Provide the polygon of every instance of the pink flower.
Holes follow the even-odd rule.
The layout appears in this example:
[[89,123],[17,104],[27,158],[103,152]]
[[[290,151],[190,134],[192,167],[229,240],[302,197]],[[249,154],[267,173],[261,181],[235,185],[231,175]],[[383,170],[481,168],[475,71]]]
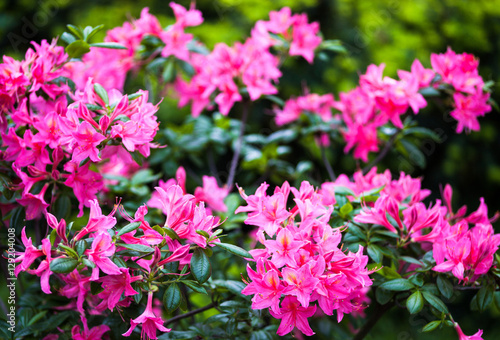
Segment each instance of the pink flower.
[[117,265],[112,262],[109,258],[114,255],[116,247],[112,241],[111,236],[106,231],[102,231],[95,236],[92,244],[91,249],[86,250],[85,253],[88,257],[88,259],[96,265],[92,270],[91,281],[96,281],[99,277],[99,268],[105,273],[111,275],[119,275],[121,274],[120,270]]
[[98,280],[102,283],[102,287],[104,290],[100,293],[98,295],[102,300],[101,304],[97,307],[102,306],[100,307],[106,306],[112,311],[115,306],[117,305],[121,298],[122,294],[125,296],[132,296],[139,293],[135,291],[131,285],[131,283],[142,279],[142,276],[137,276],[131,277],[128,268],[119,268],[120,274],[116,275],[109,275],[102,277]]
[[286,296],[282,302],[280,313],[276,313],[270,310],[271,315],[276,318],[281,320],[277,333],[279,336],[283,336],[291,332],[296,327],[303,333],[308,336],[311,336],[315,334],[310,327],[306,318],[313,316],[316,311],[316,305],[308,307],[302,307],[295,296]]
[[210,209],[221,212],[226,212],[227,208],[224,202],[224,200],[228,194],[229,190],[225,187],[219,187],[215,178],[211,176],[203,176],[203,187],[196,187],[194,194],[196,203],[202,201],[206,203]]
[[308,19],[306,14],[303,14],[294,16],[293,29],[292,36],[293,34],[293,39],[290,45],[290,49],[289,51],[290,55],[299,55],[303,57],[310,63],[312,63],[314,56],[314,51],[320,44],[322,40],[317,34],[319,31],[319,24],[315,22],[309,24]]
[[172,9],[176,18],[176,24],[183,27],[190,26],[196,26],[200,25],[203,21],[202,13],[194,8],[196,3],[192,2],[189,10],[187,10],[182,6],[174,2],[170,2],[169,5]]
[[107,216],[103,215],[101,209],[97,200],[90,201],[90,213],[88,222],[86,226],[76,233],[74,237],[75,241],[77,241],[81,239],[85,236],[90,233],[99,232],[97,233],[106,232],[116,224],[116,218],[112,216],[115,211],[113,211]]
[[459,337],[459,340],[483,340],[482,336],[483,332],[482,330],[478,330],[475,334],[470,336],[466,336],[462,331],[458,323],[455,322],[454,324],[455,330],[456,330]]
[[303,307],[308,307],[310,302],[311,294],[318,284],[320,280],[312,275],[311,270],[308,264],[306,264],[296,270],[288,267],[285,267],[282,271],[284,281],[289,284],[285,289],[283,294],[296,296],[298,301],[300,302]]
[[52,272],[50,269],[50,262],[52,261],[51,254],[51,250],[52,246],[50,240],[46,238],[42,240],[42,249],[43,253],[46,257],[40,264],[36,270],[28,271],[32,274],[34,274],[41,277],[41,287],[43,292],[47,294],[51,294],[50,286],[49,283],[49,279]]
[[82,331],[79,325],[74,325],[71,331],[73,340],[100,340],[104,334],[110,330],[109,326],[105,325],[96,326],[89,330],[87,323],[87,319],[82,315],[81,318],[84,329]]
[[455,109],[449,114],[458,121],[456,132],[461,133],[464,129],[468,132],[472,131],[479,131],[480,127],[477,117],[484,116],[487,112],[491,111],[491,106],[487,104],[490,94],[482,92],[478,87],[472,95],[465,95],[459,92],[454,92],[453,97],[455,104]]
[[172,55],[179,59],[187,61],[189,60],[189,52],[187,48],[187,44],[193,39],[193,35],[185,33],[183,27],[178,25],[174,25],[166,31],[161,32],[160,35],[161,40],[165,43],[165,47],[163,49],[161,53],[162,57],[167,57]]
[[73,132],[73,136],[76,142],[76,146],[73,151],[72,161],[79,163],[83,160],[85,160],[88,156],[93,162],[97,162],[101,160],[99,156],[99,151],[97,147],[102,141],[106,139],[103,135],[97,132],[88,122],[84,121],[78,127],[77,131]]
[[39,193],[35,195],[30,193],[23,193],[21,199],[17,199],[18,203],[26,208],[26,220],[32,220],[40,217],[46,210],[50,205],[44,201],[44,195],[49,185],[47,182]]
[[142,324],[142,328],[141,335],[142,338],[157,339],[156,332],[158,330],[165,332],[169,332],[172,330],[163,326],[164,321],[160,317],[156,317],[152,309],[153,292],[150,291],[148,294],[148,299],[146,308],[144,312],[140,316],[135,319],[131,319],[131,326],[127,332],[122,335],[125,336],[130,336],[137,325]]
[[21,239],[25,248],[25,251],[16,253],[18,256],[14,262],[21,262],[21,264],[17,265],[14,272],[17,278],[20,271],[27,271],[31,265],[36,259],[44,254],[43,250],[40,250],[33,246],[31,238],[27,238],[25,231],[26,227],[23,227],[21,234]]
[[295,255],[298,250],[305,242],[295,241],[291,232],[288,229],[284,228],[279,231],[277,235],[276,240],[267,240],[264,244],[273,255],[271,260],[276,267],[279,268],[285,265],[295,267],[297,264],[295,260]]

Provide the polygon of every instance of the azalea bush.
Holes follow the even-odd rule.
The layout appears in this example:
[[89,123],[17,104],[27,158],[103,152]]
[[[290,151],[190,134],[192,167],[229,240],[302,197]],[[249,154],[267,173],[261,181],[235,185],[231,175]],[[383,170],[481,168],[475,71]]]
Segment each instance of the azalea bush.
[[[423,188],[421,178],[379,167],[385,157],[398,157],[425,168],[424,142],[441,142],[441,136],[429,127],[419,126],[414,115],[435,114],[437,106],[451,115],[456,133],[479,131],[481,118],[496,105],[489,96],[494,83],[484,81],[479,72],[479,60],[471,54],[454,52],[452,48],[430,55],[428,60],[415,60],[409,70],[398,70],[398,80],[383,75],[385,65],[371,65],[359,77],[359,86],[344,93],[312,93],[306,83],[290,97],[282,82],[298,63],[313,64],[318,58],[327,59],[345,51],[340,41],[323,38],[319,24],[285,7],[256,22],[247,39],[230,45],[220,42],[210,49],[189,30],[204,23],[201,11],[169,3],[176,21],[165,29],[146,7],[138,18],[107,31],[103,43],[94,39],[103,26],[81,28],[72,25],[55,40],[34,42],[21,61],[4,55],[0,68],[1,190],[0,205],[6,276],[11,287],[6,305],[7,320],[0,323],[0,331],[4,339],[176,339],[215,338],[262,339],[311,336],[363,339],[386,311],[400,308],[406,313],[432,315],[421,330],[442,332],[445,327],[455,328],[458,339],[482,339],[482,330],[468,329],[466,337],[458,324],[462,321],[449,306],[459,301],[461,307],[481,312],[500,309],[499,236],[492,226],[500,214],[489,211],[485,199],[478,197],[478,208],[469,214],[466,207],[453,207],[453,189],[447,184],[440,188]],[[357,165],[355,173],[339,174],[337,170],[344,159]],[[167,114],[180,117],[175,124],[160,109],[170,102],[179,106]]]

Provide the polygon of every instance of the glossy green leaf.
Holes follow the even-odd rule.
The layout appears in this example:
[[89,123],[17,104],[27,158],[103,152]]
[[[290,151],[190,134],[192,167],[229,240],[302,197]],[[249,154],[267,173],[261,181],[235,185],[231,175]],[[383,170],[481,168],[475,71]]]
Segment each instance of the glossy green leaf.
[[199,283],[203,283],[207,281],[211,274],[211,265],[209,259],[203,250],[199,248],[196,248],[193,253],[190,263],[191,272],[193,276]]

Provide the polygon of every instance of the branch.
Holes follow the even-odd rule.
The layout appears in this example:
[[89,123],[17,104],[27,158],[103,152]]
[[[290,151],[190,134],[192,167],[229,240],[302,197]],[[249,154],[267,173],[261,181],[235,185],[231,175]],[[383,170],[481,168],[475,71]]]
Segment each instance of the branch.
[[392,135],[389,141],[385,144],[384,148],[373,161],[362,169],[363,176],[367,173],[385,157],[394,144],[398,135],[400,131],[398,131]]
[[330,178],[333,183],[336,179],[336,177],[334,172],[326,156],[325,148],[324,146],[320,146],[321,153],[322,159]]
[[354,337],[353,340],[361,340],[370,332],[373,327],[384,314],[394,306],[394,302],[389,302],[384,305],[381,305],[377,303],[371,317],[368,320],[365,324],[358,332]]
[[230,191],[234,183],[234,179],[239,158],[241,151],[243,141],[243,137],[248,116],[248,103],[243,101],[243,108],[239,134],[234,154],[231,163],[229,175],[227,181],[226,186]]
[[175,322],[184,318],[190,317],[194,315],[205,311],[215,307],[216,305],[216,303],[212,302],[212,303],[208,305],[195,310],[179,315],[178,315],[167,320],[166,320],[164,324],[165,326],[171,323]]

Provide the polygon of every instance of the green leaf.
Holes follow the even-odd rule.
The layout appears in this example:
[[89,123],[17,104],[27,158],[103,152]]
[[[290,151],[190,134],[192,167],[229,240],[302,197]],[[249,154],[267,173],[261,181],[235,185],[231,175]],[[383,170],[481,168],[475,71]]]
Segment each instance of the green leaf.
[[106,105],[110,104],[109,103],[109,100],[107,92],[100,84],[96,83],[94,85],[94,90],[97,95],[103,100]]
[[78,256],[77,252],[73,249],[69,247],[62,244],[60,244],[57,246],[65,250],[67,254],[71,257],[78,258]]
[[152,182],[160,178],[163,175],[160,173],[154,175],[152,170],[150,169],[142,169],[144,170],[140,170],[132,177],[131,182],[132,185],[137,185]]
[[401,279],[396,279],[382,283],[379,287],[387,290],[396,291],[406,291],[411,289],[415,287],[411,282],[406,279],[400,278]]
[[121,236],[122,235],[130,232],[137,229],[141,224],[141,222],[137,221],[138,222],[134,222],[130,223],[122,228],[120,230],[117,234],[117,236]]
[[206,290],[203,286],[196,282],[191,280],[183,280],[179,282],[181,282],[194,291],[202,294],[208,295],[207,291]]
[[252,255],[247,251],[235,245],[226,243],[215,243],[215,245],[231,253],[244,258],[253,259]]
[[128,48],[121,44],[114,42],[101,42],[99,43],[93,43],[89,45],[92,47],[106,48],[113,49],[121,49],[125,50]]
[[176,75],[175,65],[173,61],[171,60],[169,60],[165,65],[165,67],[162,73],[163,81],[168,83],[173,81],[175,79]]
[[[104,24],[102,24],[95,27],[91,28],[91,29],[90,33],[88,33],[84,40],[88,42],[92,37],[104,28]],[[88,27],[90,27],[89,25]]]
[[382,305],[384,305],[390,301],[394,295],[394,292],[383,289],[379,287],[378,287],[375,294],[377,302],[381,304]]
[[422,332],[429,332],[435,330],[441,323],[441,321],[440,320],[436,320],[429,323],[422,328]]
[[416,291],[416,292],[409,296],[406,302],[406,306],[411,315],[420,312],[422,309],[424,305],[424,300],[421,292],[420,291]]
[[140,244],[131,244],[117,243],[116,246],[123,247],[129,250],[136,251],[136,252],[147,253],[152,252],[155,250],[153,248]]
[[164,231],[167,235],[169,237],[173,240],[180,240],[180,239],[176,232],[172,229],[168,227],[164,227],[163,229]]
[[83,39],[83,33],[80,28],[77,27],[73,25],[68,24],[66,27],[68,28],[70,32],[78,38],[81,39]]
[[412,127],[404,130],[403,129],[403,134],[406,135],[416,135],[414,136],[429,138],[436,142],[440,142],[441,141],[439,135],[437,134],[433,131],[427,128],[421,127]]
[[83,264],[88,267],[93,269],[94,268],[96,267],[96,264],[88,259],[87,258],[83,258],[82,261]]
[[483,286],[478,292],[475,297],[477,306],[479,311],[482,312],[490,305],[493,300],[494,296],[494,287],[492,286]]
[[448,309],[441,299],[430,293],[423,290],[422,294],[426,301],[432,306],[438,310],[446,314],[448,313]]
[[346,196],[352,196],[356,197],[356,195],[350,188],[343,186],[335,186],[334,189],[335,194]]
[[439,275],[437,279],[437,284],[439,291],[442,295],[448,299],[452,298],[453,292],[453,284],[446,278],[442,275]]
[[103,110],[104,109],[103,107],[99,105],[89,104],[85,104],[88,110],[89,109],[91,111]]
[[80,57],[84,54],[89,52],[90,48],[89,44],[81,40],[77,40],[68,45],[65,49],[65,50],[68,55],[70,59],[73,58],[78,58]]
[[234,294],[242,296],[241,292],[246,286],[246,284],[242,282],[233,280],[213,280],[212,283],[213,284],[217,287],[222,287],[227,289]]
[[340,216],[344,218],[345,217],[353,210],[353,206],[348,202],[341,207],[339,211],[340,212]]
[[63,195],[59,197],[58,198],[55,203],[53,208],[54,210],[53,214],[58,218],[56,219],[62,219],[66,218],[69,214],[71,210],[71,201],[68,195]]
[[193,276],[199,283],[203,283],[207,281],[211,274],[211,265],[209,259],[203,250],[199,248],[196,248],[193,254],[190,262],[191,272]]
[[367,252],[369,256],[373,261],[377,263],[381,263],[383,258],[383,255],[378,246],[374,244],[369,244],[367,247]]
[[61,40],[62,40],[68,44],[70,44],[75,41],[77,40],[73,34],[66,32],[65,32],[60,36]]
[[69,258],[59,257],[61,258],[56,258],[51,261],[50,266],[50,270],[55,273],[68,273],[74,270],[77,266],[79,262],[79,261],[73,258]]
[[39,312],[31,318],[27,325],[30,326],[35,323],[39,320],[41,319],[47,314],[48,310],[44,310],[40,312]]
[[397,142],[404,148],[406,152],[410,162],[417,165],[421,168],[424,168],[426,165],[426,159],[424,155],[420,150],[419,148],[409,141],[405,139],[401,139]]
[[173,312],[180,306],[181,302],[181,298],[182,294],[180,289],[176,283],[171,283],[168,287],[164,294],[163,299],[163,303],[165,308],[168,313],[172,313]]

